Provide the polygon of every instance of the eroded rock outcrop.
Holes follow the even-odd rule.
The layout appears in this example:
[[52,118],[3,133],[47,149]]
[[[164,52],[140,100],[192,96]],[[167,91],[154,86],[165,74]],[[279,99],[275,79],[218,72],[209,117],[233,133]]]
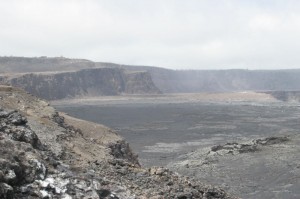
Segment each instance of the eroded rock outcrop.
[[223,145],[218,145],[211,147],[211,149],[208,153],[208,154],[213,153],[215,153],[219,155],[232,154],[248,153],[255,152],[256,152],[263,149],[261,147],[275,144],[278,144],[289,141],[288,137],[284,136],[285,137],[267,137],[267,138],[251,140],[250,142],[242,143],[233,142],[231,143],[227,143]]

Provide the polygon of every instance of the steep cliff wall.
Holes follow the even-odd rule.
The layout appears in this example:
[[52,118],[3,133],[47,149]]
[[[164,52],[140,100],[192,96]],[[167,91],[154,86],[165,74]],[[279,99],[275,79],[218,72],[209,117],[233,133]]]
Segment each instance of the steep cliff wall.
[[216,92],[239,91],[250,90],[255,91],[278,90],[282,91],[293,90],[300,90],[300,69],[290,70],[219,70],[172,70],[155,67],[122,65],[121,67],[130,70],[143,70],[149,72],[155,85],[164,93],[176,93],[199,92]]
[[[251,91],[283,91],[300,90],[300,70],[236,70],[173,70],[156,67],[140,66],[124,65],[100,62],[94,62],[82,59],[70,59],[62,57],[47,58],[47,57],[32,58],[16,57],[0,57],[0,73],[2,76],[20,73],[41,73],[34,75],[18,75],[22,77],[14,78],[13,83],[31,92],[47,99],[58,99],[68,97],[81,96],[86,95],[90,96],[99,95],[116,95],[121,93],[142,94],[159,90],[165,93],[213,92],[226,92],[250,90]],[[100,75],[94,71],[89,73],[80,70],[101,70],[107,75]],[[90,80],[83,80],[81,76],[98,77]],[[113,72],[113,75],[106,72],[110,70],[124,70],[117,72]],[[57,85],[64,86],[62,90]],[[78,77],[74,77],[76,73]],[[96,85],[101,88],[96,88]]]
[[40,73],[20,74],[2,80],[2,82],[6,82],[14,86],[20,87],[27,91],[44,99],[53,100],[57,99],[90,96],[112,95],[129,94],[156,94],[160,92],[153,83],[149,74],[145,72],[131,72],[129,73],[124,70],[117,68],[97,68],[93,69],[85,69],[73,72]]
[[152,80],[151,75],[147,72],[135,72],[125,71],[125,87],[124,89],[125,93],[132,94],[156,94],[160,93],[159,89],[155,86]]

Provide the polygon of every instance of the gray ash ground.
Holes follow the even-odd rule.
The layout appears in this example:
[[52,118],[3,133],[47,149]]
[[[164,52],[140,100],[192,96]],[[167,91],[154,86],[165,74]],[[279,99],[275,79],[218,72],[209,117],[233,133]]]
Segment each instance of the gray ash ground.
[[[279,102],[256,102],[208,103],[201,102],[187,103],[178,103],[170,101],[170,103],[149,102],[144,103],[134,103],[130,102],[112,103],[102,102],[85,105],[58,105],[58,109],[71,115],[95,122],[104,124],[117,130],[130,144],[133,149],[139,156],[140,162],[146,166],[160,165],[168,167],[182,174],[192,176],[205,182],[220,186],[231,193],[246,198],[299,198],[300,178],[300,139],[298,135],[300,131],[300,107],[296,104],[290,104]],[[261,140],[271,139],[275,138],[275,142],[269,145],[256,144]],[[285,140],[279,142],[276,140]]]
[[102,104],[100,103],[96,105],[79,105],[57,106],[56,108],[69,114],[76,117],[106,125],[116,130],[128,141],[135,152],[139,154],[140,163],[147,166],[160,165],[165,165],[178,156],[202,147],[211,146],[228,142],[267,137],[275,135],[282,135],[293,134],[299,132],[300,126],[300,107],[295,105],[289,106],[279,103],[266,104],[240,103],[234,103],[230,104],[222,103],[167,103],[123,104]]

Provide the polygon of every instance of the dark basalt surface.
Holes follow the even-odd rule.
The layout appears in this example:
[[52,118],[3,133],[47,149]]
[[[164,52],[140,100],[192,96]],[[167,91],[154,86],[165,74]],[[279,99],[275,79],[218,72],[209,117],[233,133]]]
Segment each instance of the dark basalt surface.
[[171,100],[167,103],[153,102],[141,102],[137,103],[131,102],[116,102],[112,103],[100,101],[89,105],[73,106],[69,104],[58,108],[71,114],[91,121],[103,123],[116,129],[127,139],[133,148],[139,155],[141,165],[166,165],[173,170],[179,173],[193,177],[205,182],[219,185],[229,192],[244,198],[299,198],[300,182],[300,155],[299,122],[300,110],[298,105],[279,102],[268,103],[260,102],[239,102],[177,103]]

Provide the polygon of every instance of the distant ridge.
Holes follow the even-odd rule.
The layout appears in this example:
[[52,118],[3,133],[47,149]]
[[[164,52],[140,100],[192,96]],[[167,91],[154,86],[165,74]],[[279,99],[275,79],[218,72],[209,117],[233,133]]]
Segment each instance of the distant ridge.
[[14,57],[0,57],[0,83],[11,85],[22,88],[30,93],[47,100],[55,100],[67,98],[90,97],[109,95],[136,94],[160,94],[161,92],[154,84],[149,73],[145,71],[131,71],[103,63],[97,63],[82,59],[70,59],[62,57],[49,58],[45,57],[34,58]]
[[[228,92],[251,91],[261,92],[268,91],[300,91],[300,69],[270,70],[245,70],[241,69],[223,70],[174,70],[150,66],[141,66],[125,65],[101,62],[94,62],[84,59],[72,59],[61,57],[38,57],[34,58],[18,57],[0,57],[0,72],[2,83],[6,83],[21,87],[34,94],[47,99],[60,99],[68,97],[70,98],[86,96],[113,95],[126,94],[141,94],[172,93],[218,92]],[[91,76],[87,76],[87,70],[94,70],[98,75],[93,77],[97,79],[91,80]],[[49,93],[62,93],[48,96],[40,92]],[[23,73],[33,73],[34,75],[29,75]],[[114,73],[106,73],[109,71]],[[89,72],[90,75],[94,72]]]
[[270,70],[247,70],[241,69],[219,70],[174,70],[155,67],[122,65],[121,67],[130,70],[143,70],[149,72],[155,85],[164,93],[182,93],[205,92],[225,92],[248,91],[296,91],[300,90],[300,69]]

